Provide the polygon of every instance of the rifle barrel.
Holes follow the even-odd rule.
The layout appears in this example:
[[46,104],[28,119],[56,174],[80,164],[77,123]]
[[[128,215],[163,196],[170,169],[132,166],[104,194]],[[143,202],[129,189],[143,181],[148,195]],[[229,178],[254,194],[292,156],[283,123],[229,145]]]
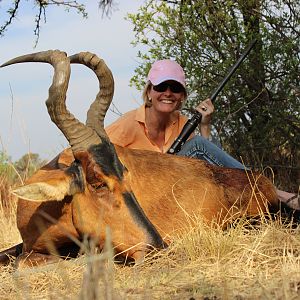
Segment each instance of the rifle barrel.
[[211,101],[214,101],[220,92],[231,77],[249,53],[256,43],[258,39],[254,39],[249,45],[246,49],[244,53],[240,56],[238,60],[231,68],[228,73],[222,81],[217,87],[213,93],[210,97]]
[[[176,139],[171,146],[167,153],[172,154],[177,153],[181,148],[184,144],[190,135],[196,128],[201,121],[202,117],[201,112],[197,112],[187,121],[178,137]],[[244,53],[240,56],[238,60],[231,68],[220,84],[219,84],[215,90],[209,98],[213,101],[215,100],[217,96],[234,73],[249,53],[256,43],[257,41],[255,38],[249,45],[246,49]]]

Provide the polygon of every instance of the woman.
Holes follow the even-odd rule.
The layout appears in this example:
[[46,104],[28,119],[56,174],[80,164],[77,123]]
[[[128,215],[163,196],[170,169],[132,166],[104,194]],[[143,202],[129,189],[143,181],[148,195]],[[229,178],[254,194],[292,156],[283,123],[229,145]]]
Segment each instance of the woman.
[[[121,146],[136,149],[150,150],[159,152],[166,153],[181,131],[187,120],[185,116],[181,115],[179,111],[187,97],[185,77],[184,71],[180,65],[174,61],[166,59],[157,61],[151,67],[143,93],[144,104],[140,108],[131,111],[125,114],[105,129],[112,143]],[[204,160],[215,165],[233,168],[245,169],[245,166],[211,142],[209,141],[211,128],[211,116],[214,111],[214,107],[210,99],[205,99],[195,109],[202,114],[202,118],[199,128],[201,135],[192,135],[177,154]],[[289,206],[294,209],[300,209],[299,196],[283,191],[277,190],[278,198]]]

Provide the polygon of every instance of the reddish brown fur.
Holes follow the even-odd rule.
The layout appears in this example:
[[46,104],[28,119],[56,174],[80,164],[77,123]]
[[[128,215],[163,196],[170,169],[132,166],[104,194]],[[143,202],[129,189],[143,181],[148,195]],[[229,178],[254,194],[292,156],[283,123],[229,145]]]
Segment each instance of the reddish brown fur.
[[[164,228],[169,227],[167,233],[173,232],[171,226],[178,230],[178,226],[170,224],[184,221],[186,215],[177,203],[190,215],[194,215],[204,217],[208,222],[215,218],[222,224],[226,215],[228,219],[239,217],[245,213],[249,216],[258,215],[261,211],[266,212],[267,204],[266,206],[267,198],[271,205],[277,205],[278,201],[274,186],[265,177],[257,175],[260,180],[255,186],[253,183],[252,175],[249,171],[248,177],[244,171],[236,169],[232,169],[220,168],[198,160],[187,158],[142,151],[117,148],[118,155],[126,166],[131,174],[131,186],[135,194],[149,218],[155,225],[161,223],[161,219],[165,220],[165,224]],[[237,216],[232,215],[232,206],[236,206],[238,214]],[[254,185],[255,189],[254,195],[251,186]],[[175,211],[178,217],[173,217]],[[224,217],[219,218],[220,212]],[[266,199],[260,195],[265,194]],[[148,190],[148,194],[143,192]],[[261,193],[257,193],[260,189]],[[252,183],[249,183],[249,178]]]
[[[196,219],[200,217],[209,222],[214,220],[223,226],[241,216],[254,216],[267,212],[268,206],[277,206],[278,201],[274,187],[266,177],[235,169],[229,169],[216,167],[199,160],[157,153],[148,151],[134,150],[116,147],[119,158],[128,171],[125,174],[124,187],[116,187],[113,193],[104,187],[97,191],[92,187],[102,182],[99,173],[95,174],[95,166],[89,159],[88,155],[80,155],[87,182],[84,193],[78,193],[72,197],[67,197],[61,202],[52,201],[40,203],[19,199],[17,217],[18,225],[24,244],[24,253],[34,252],[35,257],[31,256],[31,260],[39,262],[36,257],[36,253],[48,253],[50,239],[57,248],[70,242],[69,235],[79,239],[85,234],[97,239],[98,244],[102,248],[105,238],[105,228],[107,224],[111,228],[112,240],[117,252],[125,251],[128,256],[137,259],[144,254],[148,242],[147,235],[136,223],[125,205],[121,195],[124,190],[132,190],[147,216],[157,229],[166,242],[195,224]],[[65,150],[59,157],[37,172],[28,182],[49,182],[65,180],[64,168],[70,165],[74,158],[70,150]],[[55,225],[38,215],[41,209],[57,221]],[[139,243],[143,243],[130,250],[125,250]],[[24,255],[20,262],[26,265]]]
[[[196,219],[200,218],[207,222],[215,221],[223,226],[241,216],[254,216],[267,211],[268,206],[277,206],[276,188],[264,177],[240,170],[215,167],[199,160],[146,151],[133,150],[116,147],[118,158],[103,128],[104,115],[113,97],[113,77],[103,60],[91,53],[82,52],[68,58],[64,52],[48,50],[38,53],[21,56],[9,61],[1,66],[24,62],[46,62],[51,64],[55,71],[46,104],[52,121],[57,125],[69,142],[76,158],[75,163],[71,150],[65,151],[30,178],[25,186],[14,191],[23,198],[18,201],[17,222],[23,241],[23,253],[19,259],[20,266],[35,264],[54,259],[52,254],[56,248],[65,247],[74,239],[82,239],[86,235],[95,239],[98,245],[102,248],[106,235],[106,226],[111,227],[112,241],[117,251],[136,259],[141,258],[149,249],[147,243],[158,248],[164,246],[163,238],[166,242],[195,224]],[[87,126],[78,121],[66,108],[65,103],[70,73],[70,63],[81,63],[93,70],[99,81],[101,90],[87,112]]]

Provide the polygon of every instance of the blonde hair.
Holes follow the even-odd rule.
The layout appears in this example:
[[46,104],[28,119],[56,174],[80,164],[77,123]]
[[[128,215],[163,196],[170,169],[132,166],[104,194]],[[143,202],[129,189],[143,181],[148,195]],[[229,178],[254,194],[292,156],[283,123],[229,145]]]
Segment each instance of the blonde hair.
[[151,107],[152,105],[152,101],[149,99],[148,94],[148,93],[152,87],[152,83],[149,81],[148,81],[145,86],[143,90],[142,97],[146,107]]
[[[148,98],[148,93],[152,87],[152,83],[150,81],[146,81],[148,82],[146,83],[142,93],[142,97],[146,107],[151,107],[152,105],[152,100]],[[180,107],[179,105],[178,109],[181,109],[182,105],[183,105],[187,98],[187,93],[185,87],[184,90],[184,97],[182,101],[181,102]]]

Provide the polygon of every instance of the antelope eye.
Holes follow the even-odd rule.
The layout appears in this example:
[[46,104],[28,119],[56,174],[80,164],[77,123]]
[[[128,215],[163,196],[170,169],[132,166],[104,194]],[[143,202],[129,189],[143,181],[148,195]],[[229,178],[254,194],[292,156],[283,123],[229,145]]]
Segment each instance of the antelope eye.
[[97,183],[92,183],[91,186],[96,190],[102,189],[103,188],[108,186],[103,182],[95,182]]

